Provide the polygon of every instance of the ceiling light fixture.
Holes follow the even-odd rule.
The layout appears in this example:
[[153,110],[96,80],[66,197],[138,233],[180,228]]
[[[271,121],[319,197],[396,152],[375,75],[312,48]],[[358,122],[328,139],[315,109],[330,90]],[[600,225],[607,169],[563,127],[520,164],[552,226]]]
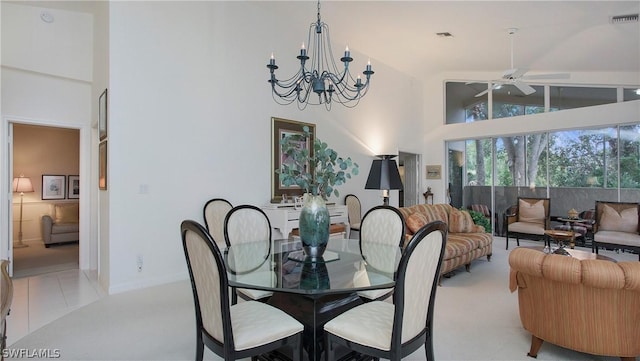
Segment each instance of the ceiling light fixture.
[[41,10],[40,16],[41,20],[47,23],[53,23],[54,21],[54,17],[49,11],[45,10],[43,10],[42,12]]
[[[303,42],[298,58],[300,62],[300,68],[294,76],[285,80],[277,80],[275,72],[278,67],[275,62],[275,58],[272,54],[267,66],[270,71],[270,82],[272,89],[272,95],[275,101],[282,105],[288,105],[297,100],[299,110],[305,109],[308,104],[316,105],[324,104],[328,111],[331,107],[331,102],[335,101],[349,108],[356,106],[361,98],[368,92],[370,77],[374,73],[371,69],[370,60],[363,72],[366,79],[364,83],[359,74],[355,80],[349,71],[349,63],[353,61],[347,45],[343,56],[340,60],[345,66],[340,73],[332,54],[328,25],[320,20],[320,4],[318,0],[317,9],[317,21],[310,25],[308,37],[308,51]],[[310,68],[305,66],[310,58]],[[317,94],[317,99],[309,93]]]

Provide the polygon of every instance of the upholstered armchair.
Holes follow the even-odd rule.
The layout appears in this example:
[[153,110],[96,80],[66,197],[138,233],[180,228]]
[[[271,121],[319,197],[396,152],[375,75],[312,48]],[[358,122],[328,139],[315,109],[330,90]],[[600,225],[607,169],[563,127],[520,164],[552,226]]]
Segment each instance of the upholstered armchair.
[[639,256],[640,261],[640,203],[596,201],[596,222],[594,226],[594,235],[593,248],[597,254],[600,246],[602,247],[635,251]]
[[515,249],[509,253],[510,275],[510,290],[518,293],[519,313],[522,325],[532,336],[531,348],[528,356],[536,357],[543,343],[547,342],[563,347],[588,354],[619,357],[623,360],[634,361],[640,354],[640,311],[640,262],[615,262],[604,260],[580,260],[573,257],[544,253],[537,250],[522,247]]
[[542,239],[546,243],[546,238],[545,231],[550,229],[550,198],[532,198],[518,197],[517,209],[515,214],[507,214],[505,218],[506,232],[506,249],[508,249],[509,237],[515,237],[519,247],[519,239],[524,238],[537,240]]

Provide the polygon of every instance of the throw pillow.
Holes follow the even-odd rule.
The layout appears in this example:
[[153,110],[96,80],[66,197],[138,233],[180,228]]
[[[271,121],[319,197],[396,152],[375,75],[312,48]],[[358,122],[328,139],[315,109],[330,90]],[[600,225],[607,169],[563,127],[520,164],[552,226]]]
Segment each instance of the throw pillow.
[[613,208],[605,204],[603,210],[599,226],[599,230],[617,231],[631,233],[637,233],[638,227],[638,212],[637,207],[629,208],[623,210],[619,213]]
[[519,200],[518,221],[531,223],[544,224],[545,220],[545,216],[544,201],[540,200],[532,204],[523,200]]
[[453,208],[449,215],[449,231],[453,233],[468,233],[473,232],[475,224],[469,212],[460,210]]
[[406,222],[407,228],[413,233],[415,233],[421,228],[428,223],[429,223],[427,217],[423,214],[419,212],[416,212],[407,217]]
[[55,223],[79,223],[79,204],[75,203],[77,204],[73,204],[57,205],[55,207]]

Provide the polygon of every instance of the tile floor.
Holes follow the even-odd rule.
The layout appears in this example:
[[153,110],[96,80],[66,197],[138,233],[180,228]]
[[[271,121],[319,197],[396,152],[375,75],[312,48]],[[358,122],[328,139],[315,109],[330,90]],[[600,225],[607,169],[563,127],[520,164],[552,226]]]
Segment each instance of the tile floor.
[[97,284],[95,275],[76,269],[28,277],[13,279],[14,293],[10,314],[7,318],[7,345],[11,345],[16,341],[50,322],[70,312],[97,300],[106,295]]

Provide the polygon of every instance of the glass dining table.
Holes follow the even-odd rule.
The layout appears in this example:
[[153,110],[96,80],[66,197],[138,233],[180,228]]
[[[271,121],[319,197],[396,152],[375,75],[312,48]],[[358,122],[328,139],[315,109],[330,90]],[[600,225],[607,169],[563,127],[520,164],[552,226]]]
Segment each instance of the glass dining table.
[[[249,242],[232,245],[225,250],[225,260],[230,287],[270,291],[274,293],[267,302],[289,314],[304,325],[303,345],[309,360],[320,360],[323,352],[324,340],[323,326],[328,321],[347,310],[363,303],[357,292],[361,291],[394,288],[394,273],[400,260],[401,252],[400,247],[383,244],[368,245],[362,254],[357,239],[330,239],[326,250],[320,259],[311,259],[306,257],[299,242],[288,240],[275,240],[271,246],[271,252],[265,242]],[[270,356],[264,359],[277,359],[286,355]]]

